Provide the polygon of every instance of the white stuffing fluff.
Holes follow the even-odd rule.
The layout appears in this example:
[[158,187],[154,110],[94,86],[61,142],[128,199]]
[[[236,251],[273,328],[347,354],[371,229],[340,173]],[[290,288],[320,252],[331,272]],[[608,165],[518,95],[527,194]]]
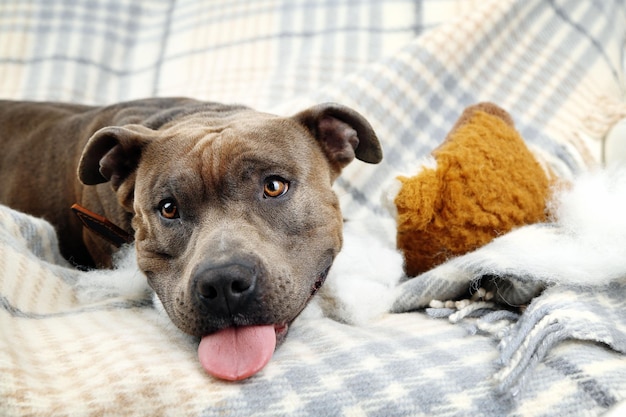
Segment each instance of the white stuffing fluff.
[[556,194],[550,206],[550,211],[555,213],[556,220],[564,229],[587,247],[601,247],[605,250],[613,251],[609,246],[613,243],[619,246],[614,248],[623,255],[626,238],[626,167],[621,168],[614,168],[583,175],[575,181],[571,189],[566,188]]
[[472,265],[485,273],[490,271],[507,271],[522,276],[534,276],[550,284],[601,285],[616,280],[625,279],[626,263],[626,167],[614,168],[582,174],[569,186],[556,190],[549,205],[553,224],[536,224],[519,228],[498,238],[476,251],[450,261],[462,268]]
[[[604,276],[606,282],[621,278],[626,270],[626,165],[584,174],[575,180],[571,188],[558,191],[549,207],[556,220],[570,238],[561,243],[566,245],[556,249],[563,255],[558,264],[552,259],[544,259],[536,266],[540,268],[551,269],[562,267],[571,262],[574,267],[569,276],[563,276],[566,283],[599,285],[598,275]],[[536,242],[536,244],[549,248],[549,242]],[[602,275],[597,273],[603,271]]]
[[395,248],[395,221],[390,218],[375,217],[361,220],[348,220],[344,226],[344,242],[342,250],[336,258],[325,284],[303,314],[311,315],[317,313],[349,324],[362,325],[388,312],[393,301],[393,290],[403,275],[403,258]]
[[152,291],[147,282],[145,275],[140,271],[136,261],[136,254],[134,245],[124,245],[114,256],[113,263],[115,264],[113,269],[92,270],[86,273],[80,275],[78,280],[75,285],[77,296],[82,303],[92,303],[116,297],[122,297],[126,299],[140,300],[149,299],[152,295]]

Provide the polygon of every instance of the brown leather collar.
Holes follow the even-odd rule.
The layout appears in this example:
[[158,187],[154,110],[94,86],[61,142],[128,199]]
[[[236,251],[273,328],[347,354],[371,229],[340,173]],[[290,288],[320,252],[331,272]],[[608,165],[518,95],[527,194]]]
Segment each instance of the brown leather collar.
[[71,208],[72,210],[78,217],[86,228],[95,233],[117,247],[134,242],[134,237],[104,217],[92,212],[85,208],[75,203]]

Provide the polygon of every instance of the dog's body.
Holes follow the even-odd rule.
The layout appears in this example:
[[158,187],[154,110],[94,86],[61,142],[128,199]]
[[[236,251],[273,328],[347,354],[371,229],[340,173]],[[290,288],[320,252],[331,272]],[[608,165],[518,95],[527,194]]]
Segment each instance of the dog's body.
[[[87,231],[68,209],[74,202],[103,215],[134,236],[138,263],[172,321],[184,332],[202,338],[199,353],[206,370],[218,376],[235,380],[251,375],[273,350],[269,333],[279,340],[322,282],[342,244],[342,219],[331,183],[354,157],[375,164],[383,158],[378,141],[370,125],[357,113],[340,105],[319,105],[288,118],[259,113],[247,108],[178,98],[138,100],[102,108],[54,103],[0,102],[0,175],[4,181],[0,193],[0,203],[47,219],[58,229],[62,254],[79,265],[110,266],[113,246]],[[215,359],[213,352],[230,348],[240,353]],[[255,340],[262,340],[251,352],[241,347]]]

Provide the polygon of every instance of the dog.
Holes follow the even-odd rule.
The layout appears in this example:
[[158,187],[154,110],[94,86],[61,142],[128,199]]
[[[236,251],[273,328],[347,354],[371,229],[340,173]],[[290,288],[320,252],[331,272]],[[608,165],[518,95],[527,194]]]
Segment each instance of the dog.
[[332,184],[344,167],[356,158],[367,163],[379,163],[383,152],[374,130],[364,117],[348,107],[333,103],[319,104],[287,118],[268,114],[242,106],[199,101],[186,98],[152,98],[99,107],[63,103],[0,101],[0,175],[4,181],[0,193],[0,203],[48,220],[58,231],[61,254],[77,266],[110,268],[115,246],[88,230],[69,209],[73,202],[105,217],[134,239],[137,264],[172,322],[182,331],[200,339],[198,350],[199,360],[207,372],[222,379],[239,380],[255,374],[267,363],[291,324],[322,284],[342,244],[342,215]]

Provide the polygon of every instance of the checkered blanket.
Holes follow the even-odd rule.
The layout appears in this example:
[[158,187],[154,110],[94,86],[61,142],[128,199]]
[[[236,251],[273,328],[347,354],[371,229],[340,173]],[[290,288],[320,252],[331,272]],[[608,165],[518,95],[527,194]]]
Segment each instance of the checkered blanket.
[[[72,101],[101,104],[149,96],[182,95],[203,99],[246,104],[285,115],[320,101],[340,101],[366,115],[382,140],[386,160],[377,167],[353,163],[335,185],[346,217],[360,222],[391,217],[381,200],[397,174],[413,174],[420,159],[438,145],[466,105],[491,100],[510,112],[520,132],[539,159],[564,178],[573,179],[602,163],[602,138],[626,113],[624,55],[626,8],[624,0],[577,1],[573,0],[419,0],[310,2],[305,0],[214,1],[44,0],[0,2],[0,96],[5,98]],[[582,285],[561,284],[581,269],[536,270],[543,258],[502,258],[490,245],[394,288],[393,312],[356,326],[312,313],[299,318],[268,366],[259,374],[238,384],[213,380],[198,365],[194,343],[162,319],[142,292],[86,301],[78,296],[76,284],[91,276],[68,267],[58,253],[56,234],[47,222],[1,207],[0,220],[0,416],[171,415],[288,415],[292,416],[352,415],[600,415],[626,400],[626,286],[621,263],[594,283],[591,271]],[[444,303],[474,287],[486,275],[509,289],[508,295],[529,306],[522,312],[509,310],[502,302]],[[538,225],[501,237],[515,249],[529,243],[518,235],[529,230],[539,239],[561,237],[558,224]],[[592,242],[581,248],[598,266],[608,263]],[[393,229],[383,229],[380,238],[383,243],[393,242]]]

